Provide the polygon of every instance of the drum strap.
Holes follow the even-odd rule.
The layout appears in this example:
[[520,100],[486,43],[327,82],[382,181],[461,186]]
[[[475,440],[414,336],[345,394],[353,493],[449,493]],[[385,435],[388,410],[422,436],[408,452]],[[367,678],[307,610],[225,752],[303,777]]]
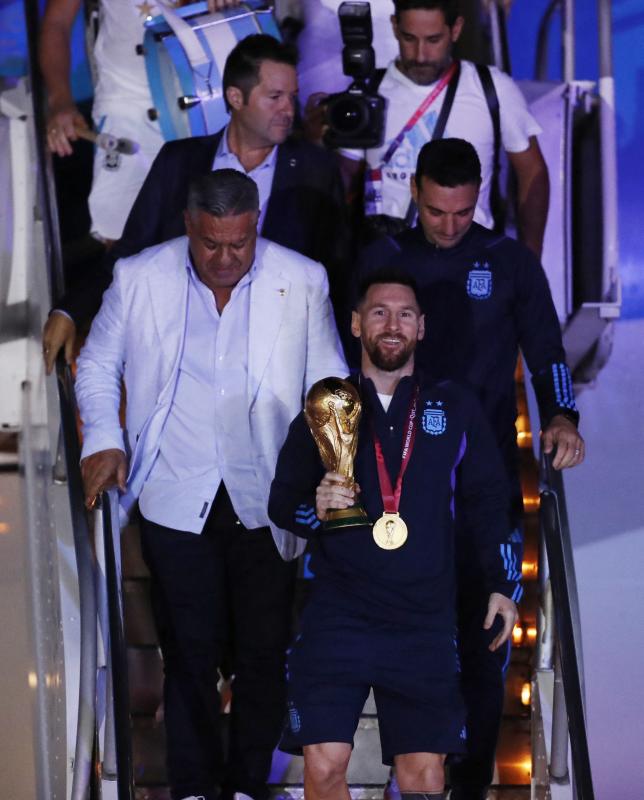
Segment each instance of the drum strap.
[[210,57],[204,48],[193,28],[171,7],[161,0],[157,0],[157,4],[165,20],[176,36],[184,50],[192,68],[196,70],[205,66],[210,66],[211,62]]

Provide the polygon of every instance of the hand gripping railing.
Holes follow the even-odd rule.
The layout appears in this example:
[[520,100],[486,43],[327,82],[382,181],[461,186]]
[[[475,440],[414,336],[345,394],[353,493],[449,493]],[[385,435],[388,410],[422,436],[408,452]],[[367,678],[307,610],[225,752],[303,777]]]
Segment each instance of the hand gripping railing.
[[574,563],[562,476],[552,465],[553,455],[541,454],[540,526],[547,562],[542,558],[539,572],[548,574],[551,596],[541,597],[544,605],[540,619],[546,627],[538,632],[546,643],[554,636],[555,647],[546,652],[542,649],[538,654],[538,667],[555,669],[550,766],[551,778],[557,782],[567,778],[567,755],[568,737],[570,741],[574,788],[576,800],[594,800],[594,794],[586,730],[580,621]]

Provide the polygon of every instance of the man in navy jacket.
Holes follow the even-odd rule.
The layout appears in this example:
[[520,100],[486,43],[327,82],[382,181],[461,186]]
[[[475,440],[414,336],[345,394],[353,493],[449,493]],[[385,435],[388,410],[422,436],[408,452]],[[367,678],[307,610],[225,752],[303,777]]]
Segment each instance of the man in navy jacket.
[[[289,656],[289,728],[282,741],[283,749],[305,752],[305,794],[316,800],[347,798],[346,773],[354,732],[369,690],[373,688],[378,710],[383,762],[395,764],[403,798],[443,798],[445,754],[464,750],[465,712],[460,694],[456,640],[454,524],[455,493],[462,495],[472,530],[472,557],[480,566],[489,594],[484,628],[492,632],[491,649],[496,649],[508,640],[517,615],[514,599],[520,597],[520,573],[507,568],[504,557],[508,525],[504,470],[493,437],[472,392],[449,381],[430,383],[414,370],[414,352],[425,331],[413,280],[403,274],[382,271],[366,279],[352,317],[352,333],[361,340],[361,372],[353,381],[363,399],[354,469],[357,486],[347,487],[341,474],[326,471],[302,413],[294,421],[281,451],[269,500],[269,514],[275,523],[316,542],[312,565],[315,578],[299,636]],[[328,510],[349,508],[358,496],[372,523],[336,530],[324,530]]]

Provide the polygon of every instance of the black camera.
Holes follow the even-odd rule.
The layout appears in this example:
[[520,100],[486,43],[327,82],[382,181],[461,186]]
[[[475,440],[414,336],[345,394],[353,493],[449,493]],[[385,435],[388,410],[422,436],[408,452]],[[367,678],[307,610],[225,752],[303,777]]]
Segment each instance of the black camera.
[[338,12],[344,46],[342,56],[344,74],[354,79],[346,91],[330,95],[325,102],[328,127],[324,140],[329,147],[372,148],[382,145],[384,136],[386,100],[376,92],[381,77],[375,67],[375,54],[372,45],[373,36],[370,3],[352,0],[341,3]]

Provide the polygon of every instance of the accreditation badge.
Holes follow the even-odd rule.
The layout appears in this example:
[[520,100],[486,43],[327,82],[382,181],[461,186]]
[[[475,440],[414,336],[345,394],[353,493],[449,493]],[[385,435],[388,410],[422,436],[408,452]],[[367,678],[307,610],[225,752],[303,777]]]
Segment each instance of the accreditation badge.
[[399,549],[406,541],[408,537],[407,525],[398,513],[389,513],[385,512],[375,523],[373,527],[373,537],[377,545],[381,548],[387,550]]

